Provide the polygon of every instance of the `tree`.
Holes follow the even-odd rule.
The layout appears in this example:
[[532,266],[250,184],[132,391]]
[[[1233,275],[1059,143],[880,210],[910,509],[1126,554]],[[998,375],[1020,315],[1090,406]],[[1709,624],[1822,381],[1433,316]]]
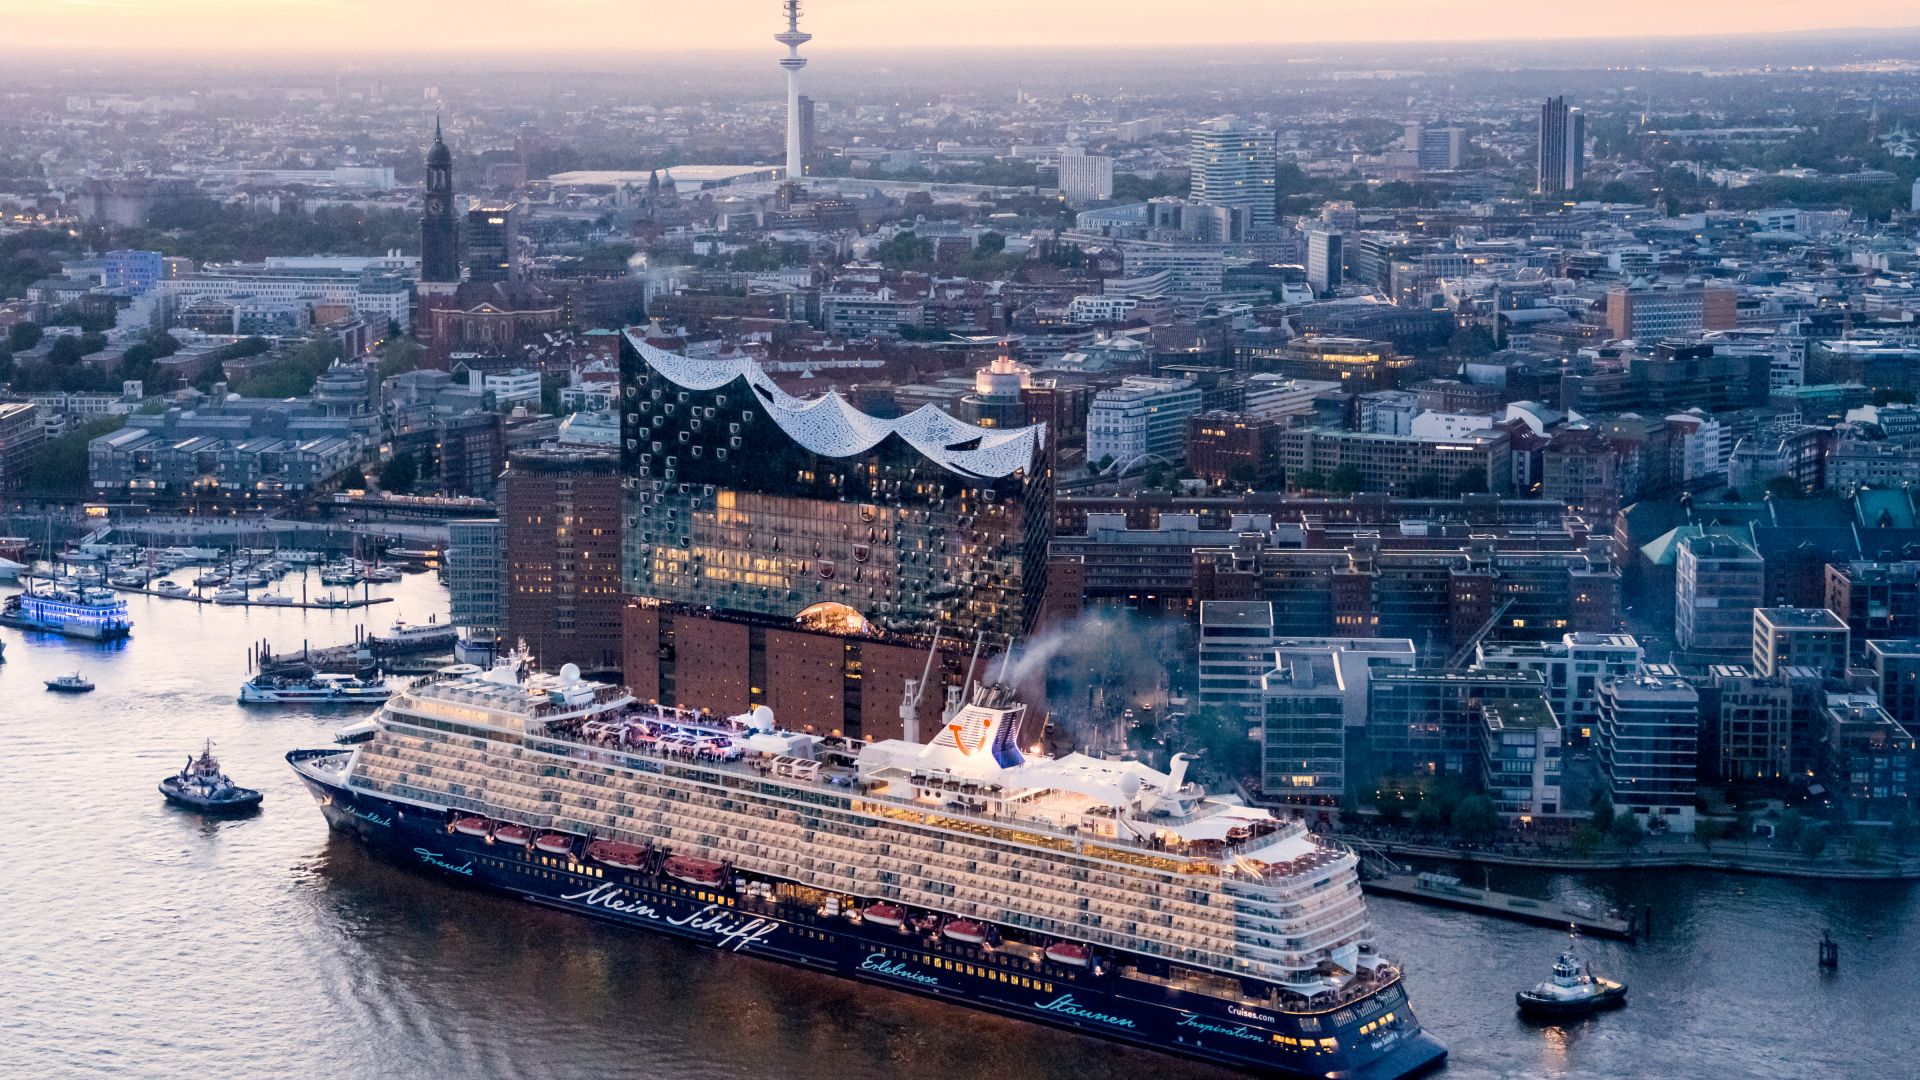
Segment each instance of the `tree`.
[[1322,473],[1312,470],[1303,470],[1289,475],[1289,486],[1295,490],[1304,491],[1318,491],[1324,489],[1327,484],[1326,478]]
[[8,342],[11,351],[18,352],[33,348],[42,340],[44,333],[40,326],[32,322],[16,323],[9,331]]
[[1596,792],[1588,805],[1592,813],[1591,822],[1596,829],[1604,833],[1612,829],[1616,816],[1616,810],[1604,792]]
[[1396,788],[1383,786],[1375,790],[1373,806],[1385,822],[1395,823],[1405,820],[1405,794]]
[[1879,857],[1880,847],[1878,840],[1870,830],[1856,827],[1849,836],[1849,858],[1856,863],[1865,864],[1873,863]]
[[891,268],[924,264],[932,261],[933,249],[931,242],[922,240],[911,230],[905,230],[888,239],[877,248],[875,254],[882,264]]
[[379,367],[379,377],[385,379],[417,368],[420,356],[427,350],[411,337],[395,336],[388,339],[382,351],[382,357]]
[[1484,492],[1488,490],[1487,478],[1483,470],[1475,468],[1468,468],[1461,471],[1455,479],[1453,487],[1455,495],[1464,495]]
[[1636,815],[1629,814],[1617,814],[1608,833],[1609,837],[1614,843],[1623,848],[1631,848],[1637,845],[1644,836]]
[[1416,499],[1430,499],[1443,497],[1446,493],[1442,480],[1438,473],[1432,470],[1423,470],[1409,480],[1406,493],[1408,497]]
[[1483,843],[1493,838],[1498,831],[1500,820],[1496,809],[1491,800],[1482,795],[1475,795],[1462,800],[1454,810],[1452,817],[1452,826],[1456,836],[1470,843]]
[[[1228,777],[1244,776],[1256,771],[1258,766],[1258,743],[1249,738],[1244,723],[1231,718],[1221,710],[1209,708],[1196,711],[1185,720],[1183,727],[1190,744],[1204,751],[1207,759],[1221,775]],[[1143,718],[1142,727],[1150,721]]]
[[82,346],[80,338],[75,335],[61,335],[50,347],[47,354],[48,363],[62,367],[77,364],[86,354]]
[[411,451],[401,451],[393,456],[381,470],[381,482],[383,490],[396,494],[409,494],[418,482],[420,471],[419,461]]
[[123,417],[108,417],[83,425],[41,445],[35,452],[24,471],[23,488],[34,493],[52,495],[82,495],[89,489],[88,458],[88,444],[92,439],[119,429],[126,423]]
[[974,252],[975,257],[987,257],[1000,254],[1005,251],[1006,239],[1003,234],[989,230],[981,235]]
[[1787,845],[1796,845],[1808,827],[1806,819],[1796,810],[1789,808],[1783,812],[1775,828],[1775,836]]
[[1790,476],[1779,476],[1768,481],[1764,489],[1766,494],[1775,499],[1797,499],[1802,497],[1804,493],[1801,483]]
[[1899,853],[1905,855],[1911,845],[1920,824],[1911,808],[1903,805],[1892,816],[1889,829],[1889,837]]
[[1483,357],[1495,351],[1496,343],[1491,332],[1483,326],[1473,325],[1457,329],[1451,336],[1448,343],[1448,353],[1457,356],[1471,358]]
[[1817,859],[1824,853],[1829,843],[1828,828],[1824,823],[1815,823],[1802,830],[1796,845],[1801,854],[1810,859]]
[[1725,833],[1723,824],[1716,819],[1702,818],[1697,820],[1693,834],[1696,841],[1706,848],[1710,850],[1713,842],[1723,837]]
[[1598,850],[1604,841],[1605,834],[1591,823],[1580,823],[1569,836],[1569,845],[1576,854],[1588,855]]
[[1438,833],[1446,827],[1446,810],[1441,804],[1441,800],[1430,791],[1423,793],[1413,817],[1414,826],[1422,832]]
[[1355,465],[1340,465],[1329,477],[1327,485],[1331,490],[1341,493],[1354,493],[1363,490],[1365,482],[1364,476]]

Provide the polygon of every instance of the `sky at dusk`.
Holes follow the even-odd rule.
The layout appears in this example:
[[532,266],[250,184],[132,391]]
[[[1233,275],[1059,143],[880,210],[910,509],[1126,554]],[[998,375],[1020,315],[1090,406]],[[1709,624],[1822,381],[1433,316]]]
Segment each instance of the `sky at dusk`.
[[[1797,0],[1614,0],[1593,4],[1557,4],[1526,0],[1187,0],[1176,4],[1155,0],[808,0],[802,25],[819,39],[813,51],[918,45],[1078,47],[1430,40],[1714,34],[1920,25],[1916,0],[1856,0],[1836,7]],[[778,0],[536,0],[512,4],[484,0],[0,0],[0,37],[9,47],[192,50],[247,47],[303,52],[322,50],[459,52],[588,48],[598,50],[777,49],[769,38],[780,22]]]

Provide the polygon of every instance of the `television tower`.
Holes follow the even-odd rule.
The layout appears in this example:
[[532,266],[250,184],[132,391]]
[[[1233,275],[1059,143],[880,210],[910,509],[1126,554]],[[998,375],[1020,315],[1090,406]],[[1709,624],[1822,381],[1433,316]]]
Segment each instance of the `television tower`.
[[804,173],[804,164],[802,158],[798,77],[800,70],[806,66],[807,60],[799,55],[799,46],[809,41],[812,36],[797,29],[800,10],[800,0],[784,0],[783,4],[789,28],[776,36],[776,41],[789,47],[789,56],[779,59],[779,64],[787,72],[788,116],[787,122],[786,179],[789,183],[799,183]]

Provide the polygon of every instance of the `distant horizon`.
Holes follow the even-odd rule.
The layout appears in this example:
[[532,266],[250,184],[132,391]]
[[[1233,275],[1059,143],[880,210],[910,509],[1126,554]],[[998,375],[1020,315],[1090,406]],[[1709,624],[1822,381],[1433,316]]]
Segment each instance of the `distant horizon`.
[[[1129,17],[1128,0],[1050,0],[1022,5],[1012,0],[977,0],[966,6],[925,8],[879,0],[814,0],[806,5],[801,26],[816,38],[801,51],[812,57],[880,52],[963,53],[986,49],[1061,53],[1522,45],[1776,39],[1790,35],[1837,37],[1920,31],[1920,20],[1907,0],[1862,0],[1842,25],[1822,24],[1822,11],[1782,0],[1674,6],[1647,0],[1623,0],[1601,11],[1557,14],[1511,0],[1474,0],[1441,9],[1407,0],[1358,0],[1333,10],[1271,0],[1188,0],[1177,20],[1158,19],[1149,7]],[[245,67],[323,56],[351,68],[356,61],[406,56],[436,58],[701,55],[776,56],[779,20],[776,0],[711,0],[696,11],[678,8],[648,12],[638,19],[602,0],[559,0],[531,26],[505,12],[490,18],[485,2],[465,5],[456,16],[443,3],[402,0],[377,7],[365,0],[253,0],[0,0],[0,23],[7,26],[16,58],[141,55],[221,57]],[[239,57],[236,50],[272,49],[272,56]],[[1389,25],[1392,36],[1367,36],[1366,27]],[[1144,41],[1128,30],[1145,25],[1156,35]],[[1219,30],[1223,24],[1242,28],[1238,36]],[[1593,32],[1602,19],[1610,32]]]

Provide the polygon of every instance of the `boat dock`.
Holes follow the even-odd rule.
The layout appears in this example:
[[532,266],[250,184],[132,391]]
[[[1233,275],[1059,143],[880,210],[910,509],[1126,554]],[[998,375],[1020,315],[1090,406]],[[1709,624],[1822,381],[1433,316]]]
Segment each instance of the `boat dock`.
[[385,596],[350,599],[337,603],[327,603],[295,601],[275,604],[266,604],[250,599],[220,602],[213,599],[211,595],[198,593],[185,596],[176,596],[141,587],[108,584],[104,586],[120,592],[141,594],[196,603],[232,607],[258,607],[301,610],[345,610],[369,607],[376,604],[391,602],[394,598]]
[[1362,882],[1363,890],[1369,894],[1397,898],[1555,928],[1577,926],[1581,932],[1593,936],[1632,941],[1638,937],[1638,923],[1626,913],[1609,912],[1463,885],[1456,877],[1433,873],[1385,875]]

